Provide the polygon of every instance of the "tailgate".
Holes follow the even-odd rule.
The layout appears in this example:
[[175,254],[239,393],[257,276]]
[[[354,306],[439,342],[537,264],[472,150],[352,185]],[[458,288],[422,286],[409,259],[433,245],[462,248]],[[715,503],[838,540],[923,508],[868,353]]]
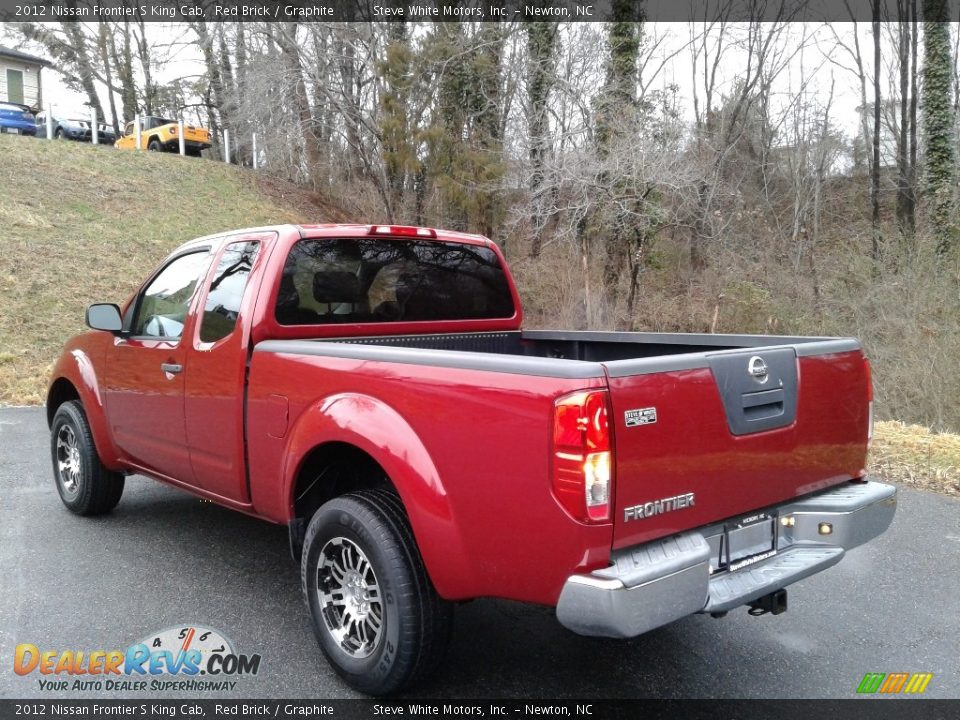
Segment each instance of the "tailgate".
[[622,548],[773,505],[861,475],[865,464],[868,427],[868,376],[862,352],[840,342],[816,344],[745,349],[605,363],[612,403],[615,465],[614,548]]

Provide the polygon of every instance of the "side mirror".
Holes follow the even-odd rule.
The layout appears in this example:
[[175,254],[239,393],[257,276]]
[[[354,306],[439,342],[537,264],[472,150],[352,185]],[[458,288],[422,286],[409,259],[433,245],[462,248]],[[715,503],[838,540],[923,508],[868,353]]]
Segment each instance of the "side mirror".
[[113,333],[119,333],[122,329],[122,319],[119,307],[115,304],[103,303],[97,303],[89,306],[86,311],[85,320],[86,325],[92,329],[105,331]]

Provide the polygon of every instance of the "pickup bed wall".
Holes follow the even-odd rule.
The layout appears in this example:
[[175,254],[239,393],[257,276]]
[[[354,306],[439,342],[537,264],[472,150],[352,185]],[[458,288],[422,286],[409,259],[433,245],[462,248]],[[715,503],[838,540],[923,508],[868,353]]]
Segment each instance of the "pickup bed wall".
[[[379,348],[293,341],[268,341],[256,347],[250,366],[247,416],[251,495],[257,512],[281,523],[292,518],[293,487],[304,457],[320,443],[345,442],[360,448],[375,460],[395,484],[403,500],[430,575],[441,595],[449,599],[491,596],[554,604],[569,572],[605,566],[610,553],[612,524],[589,526],[574,522],[552,498],[549,465],[549,447],[554,397],[583,388],[603,386],[603,377],[559,377],[373,359]],[[506,357],[509,362],[580,368],[592,364],[555,360]],[[354,358],[309,353],[350,349]],[[404,348],[389,348],[396,353],[433,354]]]

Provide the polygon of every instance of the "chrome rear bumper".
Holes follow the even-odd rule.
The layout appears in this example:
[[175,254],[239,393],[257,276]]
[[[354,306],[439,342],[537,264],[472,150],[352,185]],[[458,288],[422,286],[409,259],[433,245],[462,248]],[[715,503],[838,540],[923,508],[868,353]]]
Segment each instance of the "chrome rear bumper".
[[[721,523],[616,552],[609,567],[587,574],[570,576],[562,589],[556,612],[559,622],[571,630],[584,635],[629,638],[694,613],[722,612],[751,602],[838,563],[846,551],[879,536],[889,527],[896,509],[896,487],[877,482],[852,482],[765,510],[774,517],[776,552],[749,560],[736,570],[714,572],[719,540],[725,527]],[[820,526],[829,524],[829,534],[823,534]]]

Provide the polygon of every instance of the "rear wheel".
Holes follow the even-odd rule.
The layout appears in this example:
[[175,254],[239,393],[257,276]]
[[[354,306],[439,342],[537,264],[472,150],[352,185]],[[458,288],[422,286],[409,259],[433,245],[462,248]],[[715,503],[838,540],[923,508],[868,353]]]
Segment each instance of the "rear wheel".
[[55,483],[63,504],[73,512],[82,515],[96,515],[108,512],[116,506],[122,495],[125,480],[123,474],[108,470],[100,461],[86,416],[79,401],[71,401],[61,404],[54,417],[51,430],[51,451]]
[[314,630],[323,653],[337,673],[354,689],[372,695],[387,695],[417,683],[437,667],[446,649],[452,627],[452,605],[438,596],[428,576],[400,500],[394,493],[384,490],[364,490],[347,494],[322,505],[310,522],[305,535],[301,571],[302,583]]

